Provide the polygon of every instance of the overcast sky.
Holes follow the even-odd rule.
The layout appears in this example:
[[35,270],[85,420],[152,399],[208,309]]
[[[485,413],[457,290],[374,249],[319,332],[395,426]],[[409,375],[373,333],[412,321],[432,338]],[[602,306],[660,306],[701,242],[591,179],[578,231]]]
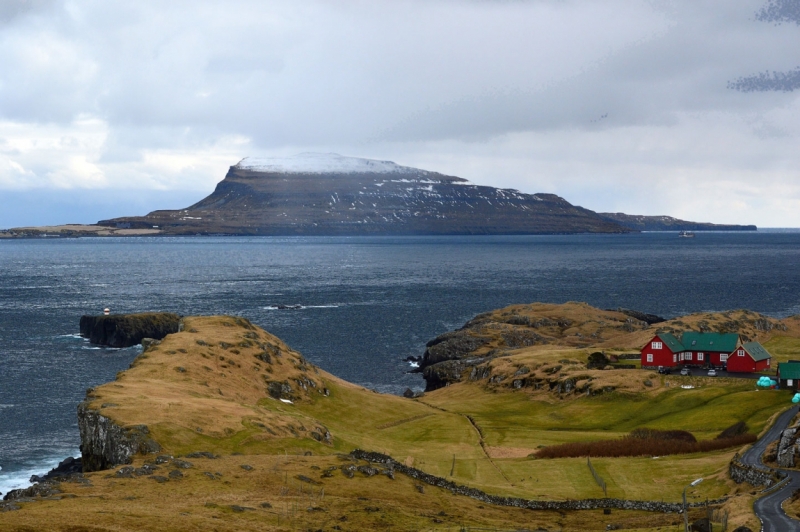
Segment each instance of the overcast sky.
[[107,216],[142,214],[156,208],[182,208],[210,193],[232,165],[245,156],[290,155],[310,150],[381,159],[463,177],[480,184],[561,195],[571,202],[598,211],[669,215],[692,220],[800,228],[800,89],[800,10],[800,0],[331,0],[327,1],[203,0],[1,0],[0,5],[0,199],[0,227],[61,222],[92,222]]

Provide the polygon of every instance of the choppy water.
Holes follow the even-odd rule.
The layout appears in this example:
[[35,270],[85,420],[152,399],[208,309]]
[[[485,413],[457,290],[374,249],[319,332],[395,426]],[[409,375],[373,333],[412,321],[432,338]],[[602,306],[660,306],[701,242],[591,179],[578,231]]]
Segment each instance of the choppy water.
[[[699,234],[695,239],[678,239],[674,233],[594,236],[303,238],[163,238],[0,241],[0,493],[27,483],[29,475],[43,472],[66,456],[77,455],[79,441],[74,413],[87,388],[110,380],[137,355],[139,347],[120,350],[95,348],[77,336],[79,316],[109,307],[118,313],[160,310],[189,314],[232,314],[244,316],[280,337],[324,369],[363,386],[393,393],[424,386],[420,376],[406,374],[408,355],[421,355],[428,340],[459,325],[480,312],[514,303],[584,301],[602,308],[626,307],[670,317],[690,312],[746,308],[780,317],[800,312],[800,233]],[[276,305],[301,305],[301,309],[277,310]]]

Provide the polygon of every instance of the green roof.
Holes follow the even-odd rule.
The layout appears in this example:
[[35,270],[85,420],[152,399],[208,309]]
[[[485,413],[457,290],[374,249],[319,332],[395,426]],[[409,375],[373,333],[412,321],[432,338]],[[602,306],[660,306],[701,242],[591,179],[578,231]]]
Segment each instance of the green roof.
[[677,353],[685,351],[683,344],[674,336],[670,333],[658,333],[657,337],[661,339],[673,353]]
[[743,345],[744,349],[748,352],[754,361],[760,361],[765,360],[771,358],[771,354],[758,342],[750,342]]
[[778,364],[778,373],[781,379],[800,379],[800,362],[785,362]]
[[682,343],[687,351],[709,351],[726,353],[730,353],[734,351],[738,345],[739,339],[739,335],[735,333],[712,333],[690,332],[685,332],[682,336]]

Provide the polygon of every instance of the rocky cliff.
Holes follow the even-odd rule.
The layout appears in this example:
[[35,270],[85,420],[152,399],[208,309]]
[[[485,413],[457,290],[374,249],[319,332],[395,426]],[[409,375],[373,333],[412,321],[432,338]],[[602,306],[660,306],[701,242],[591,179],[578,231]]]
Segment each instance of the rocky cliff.
[[619,224],[631,230],[638,231],[756,231],[757,227],[752,225],[715,224],[711,223],[687,221],[667,216],[656,216],[632,215],[621,213],[598,213],[601,217]]
[[146,425],[137,425],[129,427],[122,427],[108,417],[102,415],[99,411],[91,409],[88,401],[78,405],[78,424],[81,440],[82,465],[84,472],[99,471],[119,465],[132,463],[134,455],[160,452],[161,446],[149,436],[149,431]]
[[137,314],[109,315],[98,316],[85,315],[80,318],[80,336],[90,339],[90,343],[118,348],[133,346],[141,343],[144,338],[162,339],[169,334],[178,333],[180,326],[180,316],[172,313],[141,313]]
[[475,185],[464,179],[400,165],[391,162],[345,157],[334,154],[302,154],[296,157],[281,159],[245,159],[233,166],[211,195],[194,205],[182,210],[153,212],[143,217],[120,218],[101,221],[100,225],[132,229],[157,227],[167,234],[328,235],[414,234],[542,234],[565,233],[624,233],[630,230],[589,210],[575,206],[554,194],[527,194],[514,190]]

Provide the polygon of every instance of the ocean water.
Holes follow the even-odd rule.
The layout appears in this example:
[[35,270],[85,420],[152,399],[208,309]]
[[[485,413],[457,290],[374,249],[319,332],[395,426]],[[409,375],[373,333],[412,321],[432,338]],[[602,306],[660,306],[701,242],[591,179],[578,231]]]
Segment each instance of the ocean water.
[[[584,301],[601,308],[627,307],[668,317],[692,312],[747,308],[779,318],[800,312],[800,232],[700,233],[693,239],[678,239],[673,232],[626,235],[566,236],[287,238],[213,238],[209,237],[0,241],[0,492],[28,485],[29,475],[43,473],[63,458],[78,455],[79,439],[75,414],[86,388],[112,380],[117,372],[128,367],[141,348],[110,349],[93,346],[77,335],[80,315],[100,313],[105,306],[116,313],[164,310],[185,314],[230,314],[243,316],[276,335],[324,369],[353,382],[388,393],[401,393],[407,387],[423,389],[421,376],[410,374],[405,357],[422,355],[427,340],[459,326],[477,313],[515,303]],[[300,309],[278,310],[277,305],[301,305]]]

